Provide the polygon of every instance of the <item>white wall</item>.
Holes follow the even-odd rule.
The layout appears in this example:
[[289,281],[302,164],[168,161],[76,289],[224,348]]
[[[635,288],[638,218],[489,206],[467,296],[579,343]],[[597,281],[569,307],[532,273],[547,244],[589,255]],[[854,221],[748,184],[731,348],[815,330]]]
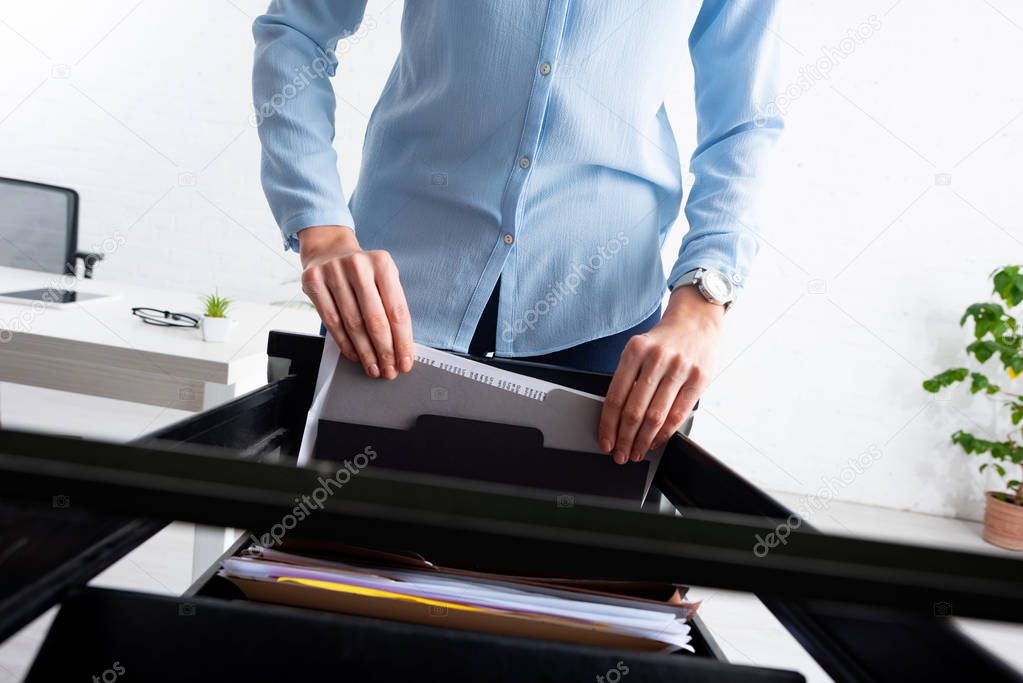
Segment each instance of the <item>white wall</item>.
[[[972,410],[960,391],[950,400],[935,400],[919,389],[922,378],[962,361],[966,336],[956,325],[964,307],[990,292],[984,278],[999,264],[1023,261],[1023,218],[1017,159],[1023,149],[1023,86],[1009,67],[1023,62],[1023,6],[1009,2],[886,1],[865,3],[792,2],[782,31],[789,82],[795,82],[800,70],[874,15],[879,28],[789,107],[787,138],[768,200],[767,242],[751,290],[732,322],[717,379],[706,400],[698,438],[756,480],[778,489],[815,494],[823,488],[844,499],[949,515],[978,516],[985,481],[973,473],[979,461],[948,445],[948,436],[962,425],[992,436],[998,435],[987,406]],[[859,474],[846,461],[877,448]]]
[[[262,0],[209,1],[129,0],[21,2],[4,0],[0,5],[0,62],[5,76],[0,81],[0,174],[73,186],[82,193],[81,244],[94,247],[119,231],[125,241],[99,268],[101,276],[194,290],[198,294],[217,286],[222,293],[266,301],[290,299],[298,293],[297,284],[282,284],[300,274],[297,257],[284,252],[258,183],[258,139],[252,123],[250,87],[252,51],[251,22],[268,4]],[[345,72],[348,102],[339,112],[346,122],[337,141],[346,159],[345,177],[352,186],[366,120],[356,112],[369,112],[396,53],[400,2],[379,17],[377,35],[358,46],[358,57]]]
[[[949,515],[977,516],[983,483],[973,472],[976,463],[947,445],[947,435],[971,418],[981,432],[996,433],[989,413],[961,397],[936,402],[918,388],[924,376],[961,360],[962,333],[955,323],[965,305],[986,295],[985,275],[1000,263],[1023,260],[1023,222],[1018,168],[1023,132],[1023,88],[1013,67],[1023,62],[1023,8],[1007,0],[938,3],[921,0],[846,3],[791,1],[780,34],[794,97],[784,103],[789,129],[766,200],[765,247],[745,297],[730,315],[716,379],[705,398],[695,435],[708,449],[763,486],[812,496],[810,511],[827,496]],[[258,138],[248,120],[252,19],[263,7],[263,0],[106,0],[88,3],[3,0],[0,4],[0,174],[74,186],[82,193],[82,245],[95,246],[117,233],[125,240],[98,271],[103,276],[201,292],[217,286],[222,293],[263,301],[296,297],[297,259],[284,253],[258,185]],[[339,78],[339,148],[346,187],[354,186],[365,122],[397,51],[401,0],[370,0],[374,28],[349,43]],[[685,157],[692,139],[691,75],[680,28],[677,91],[670,105]],[[817,63],[829,76],[799,81],[801,67]],[[842,39],[866,23],[870,36],[856,44]],[[866,453],[869,465],[855,474],[846,461]],[[665,256],[670,261],[685,226],[680,224]]]

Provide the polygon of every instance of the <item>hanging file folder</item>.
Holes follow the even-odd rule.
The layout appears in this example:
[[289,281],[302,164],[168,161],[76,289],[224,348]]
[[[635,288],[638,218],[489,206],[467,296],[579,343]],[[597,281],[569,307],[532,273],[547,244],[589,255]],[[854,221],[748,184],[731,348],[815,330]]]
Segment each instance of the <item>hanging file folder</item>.
[[299,460],[332,460],[341,462],[370,447],[374,453],[372,466],[546,489],[563,494],[577,493],[643,501],[652,482],[661,451],[652,452],[643,462],[619,465],[599,449],[597,429],[604,401],[601,397],[493,367],[416,344],[416,361],[412,370],[390,381],[367,377],[360,366],[341,358],[333,341],[327,339]]

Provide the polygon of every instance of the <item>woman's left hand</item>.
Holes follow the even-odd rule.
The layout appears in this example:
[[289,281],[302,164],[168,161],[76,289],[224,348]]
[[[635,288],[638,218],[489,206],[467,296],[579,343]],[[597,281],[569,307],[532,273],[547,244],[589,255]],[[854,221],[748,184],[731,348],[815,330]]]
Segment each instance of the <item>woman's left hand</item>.
[[631,338],[623,352],[604,403],[597,436],[603,450],[612,454],[617,464],[641,460],[649,451],[662,446],[683,423],[709,382],[724,311],[722,306],[708,302],[694,286],[682,286],[673,291],[662,320],[648,332]]

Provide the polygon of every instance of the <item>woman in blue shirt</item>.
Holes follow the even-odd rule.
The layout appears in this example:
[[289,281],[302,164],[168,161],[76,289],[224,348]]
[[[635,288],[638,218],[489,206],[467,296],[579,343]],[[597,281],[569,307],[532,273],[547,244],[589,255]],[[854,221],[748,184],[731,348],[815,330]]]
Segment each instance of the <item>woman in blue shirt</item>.
[[[304,288],[345,358],[361,363],[370,376],[390,379],[413,368],[413,340],[439,348],[537,360],[614,374],[597,435],[604,449],[619,463],[640,459],[679,428],[707,384],[724,311],[742,286],[758,244],[755,209],[764,161],[783,128],[775,106],[777,23],[775,0],[650,0],[644,3],[597,0],[405,0],[400,53],[369,122],[358,186],[348,201],[341,187],[333,141],[336,95],[330,80],[338,71],[337,45],[364,22],[365,0],[275,0],[253,26],[256,46],[253,88],[262,153],[262,183],[287,247],[301,252]],[[684,207],[689,226],[674,267],[665,278],[659,251],[682,206],[682,173],[678,150],[664,109],[679,37],[687,29],[696,87],[697,143],[689,166],[696,180]],[[672,291],[662,316],[661,303],[666,288]]]

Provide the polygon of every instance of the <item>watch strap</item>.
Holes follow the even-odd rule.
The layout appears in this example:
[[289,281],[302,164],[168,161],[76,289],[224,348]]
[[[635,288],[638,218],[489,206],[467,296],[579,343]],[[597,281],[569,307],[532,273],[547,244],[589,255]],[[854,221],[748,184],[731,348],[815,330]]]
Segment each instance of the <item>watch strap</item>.
[[703,297],[709,302],[713,304],[723,306],[727,311],[734,301],[734,288],[732,298],[726,301],[721,301],[716,299],[706,291],[701,282],[701,275],[709,270],[705,268],[699,267],[685,272],[679,279],[676,288],[684,286],[695,286]]

